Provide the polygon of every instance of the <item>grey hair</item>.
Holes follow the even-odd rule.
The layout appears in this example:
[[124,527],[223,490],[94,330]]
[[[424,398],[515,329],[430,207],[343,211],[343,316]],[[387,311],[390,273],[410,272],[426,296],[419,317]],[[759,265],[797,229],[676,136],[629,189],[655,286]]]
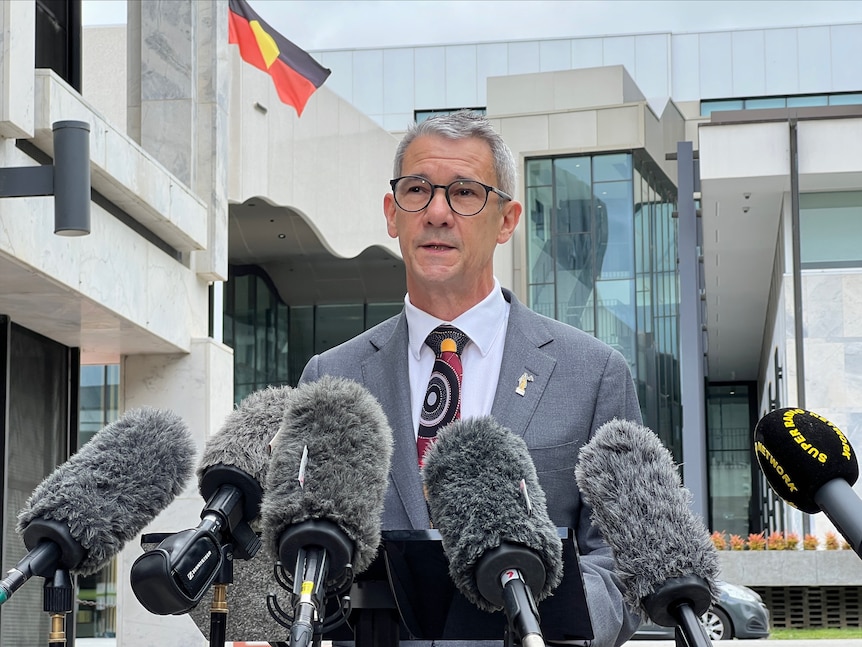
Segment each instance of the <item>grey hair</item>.
[[394,161],[394,177],[401,176],[404,156],[407,148],[418,136],[431,135],[456,140],[471,138],[478,138],[488,143],[492,153],[498,188],[504,192],[513,196],[517,179],[517,166],[512,152],[484,115],[470,110],[460,110],[456,112],[433,116],[422,122],[411,124],[397,149]]

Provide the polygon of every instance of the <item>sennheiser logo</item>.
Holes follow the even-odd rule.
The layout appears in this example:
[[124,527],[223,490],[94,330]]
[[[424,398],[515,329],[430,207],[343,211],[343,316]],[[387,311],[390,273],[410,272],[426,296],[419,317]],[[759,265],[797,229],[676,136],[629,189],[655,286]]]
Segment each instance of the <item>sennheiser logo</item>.
[[201,559],[187,575],[187,579],[191,581],[195,576],[198,571],[203,565],[212,555],[212,551],[208,550],[207,552]]

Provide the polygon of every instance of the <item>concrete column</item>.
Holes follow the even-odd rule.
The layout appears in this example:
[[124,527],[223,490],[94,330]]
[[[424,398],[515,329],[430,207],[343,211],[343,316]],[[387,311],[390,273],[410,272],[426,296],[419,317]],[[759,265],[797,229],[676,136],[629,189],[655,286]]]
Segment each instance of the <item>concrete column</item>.
[[34,133],[35,43],[35,16],[36,8],[34,2],[0,2],[0,137],[11,138],[32,138]]
[[208,204],[208,242],[206,251],[192,253],[192,268],[205,280],[225,280],[227,275],[227,192],[229,75],[228,44],[228,8],[226,0],[151,0],[139,3],[129,3],[128,23],[129,27],[128,120],[129,132],[143,147]]
[[[233,351],[210,338],[193,340],[189,355],[152,355],[124,357],[121,364],[122,403],[124,410],[145,406],[172,410],[185,420],[199,450],[192,463],[197,467],[201,450],[208,436],[218,430],[233,407]],[[138,539],[126,545],[119,555],[117,564],[118,646],[151,647],[191,647],[209,644],[188,616],[158,616],[151,614],[140,605],[130,586],[129,576],[134,560],[143,553]],[[193,474],[182,494],[145,529],[144,533],[174,532],[196,526],[204,503],[197,489],[197,480]]]

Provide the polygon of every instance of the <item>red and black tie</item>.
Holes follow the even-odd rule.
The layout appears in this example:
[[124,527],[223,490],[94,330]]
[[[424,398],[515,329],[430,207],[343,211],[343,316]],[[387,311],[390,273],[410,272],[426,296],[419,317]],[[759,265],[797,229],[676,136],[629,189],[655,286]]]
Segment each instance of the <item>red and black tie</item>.
[[470,338],[464,333],[451,325],[443,325],[436,328],[430,333],[425,342],[435,353],[436,357],[424,400],[420,417],[417,442],[418,461],[421,468],[425,453],[436,438],[437,432],[448,424],[460,417],[462,367],[460,355]]

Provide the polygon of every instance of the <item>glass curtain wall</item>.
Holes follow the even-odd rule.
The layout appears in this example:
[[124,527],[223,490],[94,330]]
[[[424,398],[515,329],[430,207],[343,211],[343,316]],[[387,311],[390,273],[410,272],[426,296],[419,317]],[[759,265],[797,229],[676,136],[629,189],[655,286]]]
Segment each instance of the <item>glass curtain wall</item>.
[[346,341],[401,311],[404,302],[353,303],[310,305],[287,305],[280,298],[274,286],[263,271],[254,267],[233,267],[225,287],[224,330],[224,343],[234,348],[234,400],[238,403],[249,394],[267,386],[296,385],[308,360],[313,356]]
[[[76,619],[76,634],[77,638],[104,639],[105,646],[113,644],[116,633],[116,586],[117,580],[116,559],[112,559],[103,569],[92,575],[78,577],[78,603]],[[99,431],[119,418],[119,391],[120,365],[90,365],[80,367],[80,379],[79,448],[88,441]],[[100,643],[91,641],[95,645]]]
[[801,269],[836,268],[862,267],[862,191],[806,193],[799,196],[800,219]]
[[527,159],[525,211],[527,231],[528,299],[531,309],[584,330],[619,350],[627,360],[638,385],[645,423],[657,432],[676,455],[681,456],[681,416],[679,372],[677,248],[674,187],[648,157],[638,152]]
[[729,536],[733,534],[745,537],[750,533],[765,530],[759,525],[759,515],[755,514],[754,509],[758,503],[753,491],[757,469],[752,460],[752,421],[756,419],[754,401],[757,391],[755,383],[739,383],[725,384],[715,383],[709,385],[706,396],[707,414],[707,448],[709,479],[710,527]]
[[[2,531],[3,537],[0,561],[9,568],[28,553],[16,529],[17,516],[36,487],[63,462],[68,459],[75,442],[77,408],[78,352],[12,323],[8,317],[0,315],[0,405],[0,427],[4,456],[0,469],[3,484]],[[4,647],[29,647],[47,644],[51,626],[49,616],[43,609],[43,578],[37,578],[23,586],[3,605],[0,617],[0,644]],[[71,614],[67,619],[67,631],[72,631],[73,624]]]

